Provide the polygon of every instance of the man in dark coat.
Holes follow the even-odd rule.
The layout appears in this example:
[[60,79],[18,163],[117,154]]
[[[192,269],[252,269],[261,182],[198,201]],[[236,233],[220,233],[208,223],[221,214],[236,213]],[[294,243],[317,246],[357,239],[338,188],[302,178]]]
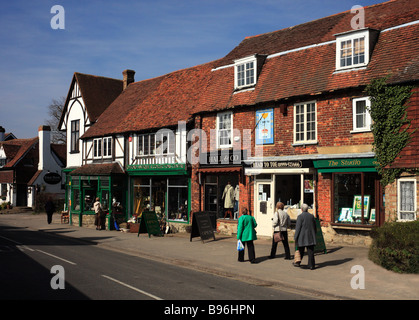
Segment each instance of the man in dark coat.
[[45,210],[47,214],[47,221],[49,225],[52,221],[52,216],[55,211],[55,207],[54,203],[51,198],[48,198],[48,200],[45,205]]
[[[307,248],[308,260],[308,266],[312,271],[315,267],[314,250],[316,243],[316,231],[317,233],[316,222],[314,216],[308,212],[308,205],[303,203],[302,208],[302,212],[297,218],[294,238],[302,259],[304,254],[305,248]],[[301,263],[294,263],[294,266],[299,267]]]

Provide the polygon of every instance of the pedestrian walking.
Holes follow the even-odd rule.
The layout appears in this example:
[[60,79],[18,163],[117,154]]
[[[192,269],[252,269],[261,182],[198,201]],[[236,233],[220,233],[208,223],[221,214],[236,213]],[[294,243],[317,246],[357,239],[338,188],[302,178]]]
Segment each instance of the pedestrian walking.
[[[308,261],[308,266],[311,270],[315,269],[314,248],[316,244],[316,234],[317,230],[314,216],[308,212],[308,205],[303,203],[302,208],[302,212],[297,218],[294,239],[301,257],[302,261],[305,249],[307,247]],[[293,265],[300,268],[300,262],[294,262]]]
[[290,228],[290,224],[291,224],[289,215],[284,210],[284,205],[282,202],[278,202],[276,206],[276,210],[275,210],[273,219],[272,220],[272,224],[274,231],[272,242],[271,251],[269,258],[271,259],[275,258],[278,242],[282,241],[284,247],[285,255],[285,260],[289,260],[291,259],[289,246],[288,241],[288,236],[287,229]]
[[[248,256],[251,263],[255,263],[255,250],[253,241],[257,239],[256,233],[255,229],[257,225],[255,218],[252,216],[248,215],[248,210],[244,207],[243,212],[238,221],[237,238],[239,240],[243,243],[244,249],[245,249],[247,245]],[[240,250],[238,254],[238,261],[243,262],[244,260],[244,250]]]
[[96,201],[94,204],[94,209],[96,216],[95,218],[96,230],[101,230],[102,227],[104,223],[104,212],[101,204],[98,197],[97,196]]
[[55,211],[55,207],[54,202],[53,202],[51,197],[50,196],[45,204],[45,209],[47,216],[47,223],[50,224],[51,224],[52,220],[52,216]]

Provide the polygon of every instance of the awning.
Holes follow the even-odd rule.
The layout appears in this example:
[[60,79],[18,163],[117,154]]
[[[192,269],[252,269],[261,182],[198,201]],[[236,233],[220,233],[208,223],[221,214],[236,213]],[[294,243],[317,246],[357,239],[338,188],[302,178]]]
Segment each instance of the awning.
[[242,167],[213,167],[209,168],[200,168],[199,167],[198,172],[205,173],[240,173],[242,169]]
[[343,172],[377,172],[377,162],[375,158],[353,158],[349,159],[333,159],[321,160],[313,161],[314,167],[318,169],[318,172],[322,173]]
[[102,164],[90,164],[82,166],[74,170],[69,174],[72,176],[90,176],[88,175],[95,176],[95,175],[104,176],[114,174],[124,174],[124,172],[120,165],[117,163],[106,163]]

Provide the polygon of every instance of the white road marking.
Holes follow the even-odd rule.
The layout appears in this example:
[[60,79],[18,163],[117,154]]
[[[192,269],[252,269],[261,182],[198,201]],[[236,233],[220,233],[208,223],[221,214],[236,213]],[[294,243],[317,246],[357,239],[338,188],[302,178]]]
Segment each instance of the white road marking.
[[63,261],[73,265],[76,265],[76,263],[70,261],[54,255],[41,250],[37,249],[37,251],[43,253],[47,255]]
[[0,238],[2,238],[14,243],[15,243],[17,248],[21,251],[25,250],[34,251],[34,250],[18,242],[13,240],[6,237],[0,236]]
[[163,299],[154,295],[139,289],[127,284],[115,279],[105,275],[102,275],[103,277],[115,282],[126,287],[143,294],[148,296],[156,300],[163,300]]

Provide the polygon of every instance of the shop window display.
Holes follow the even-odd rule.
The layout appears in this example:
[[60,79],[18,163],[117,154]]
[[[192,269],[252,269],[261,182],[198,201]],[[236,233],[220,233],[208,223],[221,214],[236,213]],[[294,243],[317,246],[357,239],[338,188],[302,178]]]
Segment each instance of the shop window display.
[[188,196],[189,192],[187,178],[180,178],[138,177],[134,179],[133,192],[134,190],[134,214],[139,218],[144,211],[155,211],[159,218],[178,221],[188,221]]
[[375,196],[376,192],[375,188],[376,184],[377,175],[373,173],[334,173],[334,223],[355,224],[374,224],[376,220],[376,201]]

